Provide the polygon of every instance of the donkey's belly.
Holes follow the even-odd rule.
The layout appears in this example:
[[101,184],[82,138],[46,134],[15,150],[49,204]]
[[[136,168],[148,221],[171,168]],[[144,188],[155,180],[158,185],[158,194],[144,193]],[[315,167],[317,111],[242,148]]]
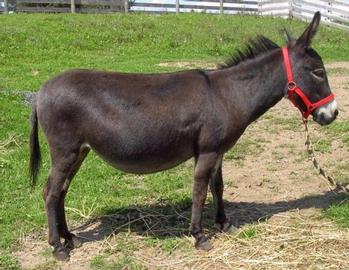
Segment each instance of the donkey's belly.
[[128,173],[143,174],[152,173],[169,169],[174,167],[184,162],[190,158],[191,156],[188,157],[180,159],[163,161],[159,162],[154,162],[154,160],[144,160],[146,161],[139,160],[138,162],[134,163],[135,162],[121,161],[109,160],[104,157],[101,157],[104,159],[115,168]]
[[149,112],[147,107],[140,111],[135,109],[130,112],[126,113],[119,108],[115,113],[115,121],[96,121],[96,130],[84,130],[86,142],[104,159],[115,167],[126,172],[135,173],[150,173],[168,169],[173,167],[187,160],[193,156],[197,145],[198,137],[201,125],[194,113],[181,112],[180,110],[176,113],[174,108],[170,110],[169,108],[164,109],[160,107],[153,111]]
[[114,167],[125,172],[130,173],[143,174],[152,173],[169,169],[174,167],[184,162],[193,156],[191,155],[181,156],[176,158],[170,159],[165,159],[160,157],[152,156],[146,159],[141,158],[137,160],[117,157],[107,156],[97,152],[98,155],[107,162]]
[[161,171],[172,168],[182,163],[191,158],[194,154],[194,152],[191,145],[181,145],[180,147],[176,145],[155,149],[146,149],[142,148],[130,149],[121,145],[108,147],[107,149],[93,146],[90,147],[103,159],[114,167],[125,172],[141,174],[151,173]]

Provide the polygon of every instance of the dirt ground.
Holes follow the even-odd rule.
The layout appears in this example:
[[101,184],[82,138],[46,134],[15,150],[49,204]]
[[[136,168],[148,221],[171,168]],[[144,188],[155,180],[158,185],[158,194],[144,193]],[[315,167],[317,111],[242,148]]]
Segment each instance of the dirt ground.
[[[215,248],[208,252],[202,252],[184,247],[192,245],[193,239],[185,235],[180,238],[181,247],[170,253],[165,252],[156,246],[145,246],[131,253],[130,257],[138,264],[150,269],[348,269],[347,260],[349,253],[349,230],[340,228],[327,219],[322,218],[321,210],[327,207],[336,197],[326,182],[318,176],[306,156],[302,123],[298,112],[285,98],[259,120],[251,125],[243,136],[258,144],[257,154],[247,155],[242,164],[229,160],[225,161],[223,167],[225,186],[224,196],[227,214],[239,230],[231,234],[213,233],[211,240]],[[23,238],[21,248],[16,254],[24,269],[35,269],[39,267],[47,269],[91,269],[91,259],[97,255],[105,254],[107,247],[116,242],[117,235],[105,233],[109,229],[101,227],[101,219],[74,232],[91,239],[80,248],[72,251],[70,262],[53,263],[45,236],[46,231]],[[340,112],[339,119],[342,121],[349,118],[349,62],[336,62],[327,65],[330,84],[339,104]],[[316,155],[325,167],[338,162],[344,163],[349,160],[349,153],[340,141],[334,141],[331,146],[331,152]],[[312,124],[309,130],[314,137],[326,136],[321,133],[321,129]],[[290,128],[278,119],[298,119],[299,123],[295,122],[295,127]],[[143,237],[133,233],[128,236],[131,242]],[[106,259],[111,261],[118,256],[114,254]],[[185,62],[184,67],[190,67],[190,63]],[[162,63],[164,67],[172,63]],[[102,238],[97,234],[108,235]],[[126,266],[122,269],[132,269]],[[199,64],[193,63],[194,68]],[[174,65],[180,66],[180,62]]]

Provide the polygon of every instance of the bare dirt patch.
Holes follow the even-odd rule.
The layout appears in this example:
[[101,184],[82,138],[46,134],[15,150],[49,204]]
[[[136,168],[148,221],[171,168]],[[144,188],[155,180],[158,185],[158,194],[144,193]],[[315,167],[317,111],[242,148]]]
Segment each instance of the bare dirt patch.
[[217,65],[213,63],[209,63],[202,61],[175,61],[171,62],[167,62],[159,63],[158,66],[163,67],[181,68],[184,69],[193,69],[200,68],[209,69],[213,69],[217,68]]
[[[105,222],[108,217],[101,218],[74,231],[86,240],[82,247],[72,252],[70,261],[65,263],[57,262],[52,259],[45,237],[46,232],[21,239],[21,249],[15,254],[24,269],[89,269],[96,256],[102,256],[106,265],[117,262],[122,258],[128,258],[119,269],[145,268],[150,269],[347,269],[347,262],[349,243],[349,230],[340,229],[333,223],[321,217],[321,210],[327,207],[338,198],[330,189],[327,183],[319,177],[306,157],[303,128],[299,113],[287,100],[283,100],[259,120],[251,125],[240,140],[248,139],[258,145],[259,151],[247,155],[241,160],[224,160],[223,171],[226,185],[224,195],[227,213],[239,230],[232,234],[221,234],[214,230],[211,221],[206,219],[206,227],[212,238],[214,249],[208,252],[201,252],[191,249],[192,239],[184,232],[174,234],[176,244],[165,250],[157,244],[149,244],[149,236],[157,229],[162,229],[173,222],[189,223],[190,209],[174,210],[172,215],[159,217],[149,210],[136,209],[133,217],[128,216],[126,220],[119,216],[108,216],[113,224]],[[349,62],[340,62],[327,65],[330,75],[330,84],[336,95],[340,108],[339,122],[349,118]],[[318,158],[331,174],[337,170],[336,164],[341,162],[347,164],[349,153],[340,140],[335,140],[330,145],[331,151],[317,154]],[[132,229],[117,233],[119,226],[130,227],[134,221],[147,223],[149,229],[140,233]],[[313,138],[326,138],[323,129],[311,123],[311,131]],[[203,63],[180,62],[177,66],[187,68],[206,67]],[[126,254],[122,249],[130,249]]]

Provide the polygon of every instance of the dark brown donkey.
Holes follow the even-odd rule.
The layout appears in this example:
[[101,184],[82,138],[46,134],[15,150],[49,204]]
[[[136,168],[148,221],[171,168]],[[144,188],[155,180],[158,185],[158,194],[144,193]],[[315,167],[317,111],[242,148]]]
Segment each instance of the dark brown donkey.
[[[227,229],[230,225],[224,211],[222,196],[223,191],[222,164],[223,155],[235,144],[248,125],[286,96],[289,83],[286,75],[282,49],[263,36],[250,43],[244,52],[239,51],[227,64],[216,70],[197,70],[160,74],[131,74],[82,70],[68,71],[48,81],[38,93],[32,116],[31,151],[31,171],[32,181],[34,185],[40,162],[40,152],[38,138],[38,121],[47,138],[51,156],[51,169],[47,184],[43,191],[47,214],[49,231],[48,242],[54,249],[53,254],[59,261],[69,258],[69,249],[80,245],[78,238],[69,232],[65,218],[64,201],[69,185],[91,148],[113,166],[128,173],[151,173],[171,168],[193,157],[195,158],[195,165],[190,233],[194,236],[197,248],[206,250],[212,248],[202,229],[202,210],[209,184],[214,200],[216,216],[215,220],[222,230]],[[317,30],[320,20],[320,14],[316,13],[312,21],[300,38],[294,40],[290,38],[287,44],[295,82],[299,85],[311,102],[316,102],[330,95],[330,91],[325,70],[321,58],[310,46],[311,41]],[[331,100],[311,112],[315,121],[322,125],[332,122],[338,113],[335,101]],[[295,101],[300,110],[307,110],[301,98],[296,96]],[[60,242],[61,238],[65,239],[65,245]]]

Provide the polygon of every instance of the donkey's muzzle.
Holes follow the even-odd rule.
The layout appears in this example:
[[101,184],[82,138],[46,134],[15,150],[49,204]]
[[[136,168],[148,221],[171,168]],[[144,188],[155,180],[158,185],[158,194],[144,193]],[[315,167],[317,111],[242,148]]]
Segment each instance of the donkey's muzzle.
[[337,104],[335,100],[332,100],[331,102],[324,105],[320,107],[314,111],[313,116],[314,121],[315,121],[321,125],[327,125],[334,121],[337,117],[339,113],[337,106]]

